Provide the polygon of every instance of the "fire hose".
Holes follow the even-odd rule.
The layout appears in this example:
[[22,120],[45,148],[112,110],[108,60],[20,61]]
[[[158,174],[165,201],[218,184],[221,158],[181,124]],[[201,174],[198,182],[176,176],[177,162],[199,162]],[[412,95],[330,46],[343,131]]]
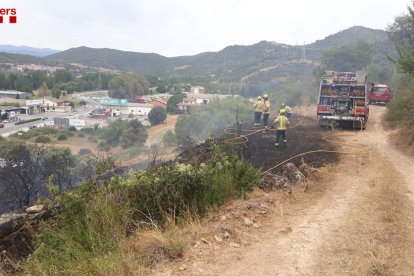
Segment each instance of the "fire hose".
[[[246,134],[239,134],[238,129],[234,128],[226,128],[224,131],[225,134],[232,135],[238,135],[235,137],[231,138],[221,141],[226,144],[230,143],[238,145],[247,143],[250,139],[247,137],[260,132],[264,132],[270,130],[275,130],[273,129],[249,129],[239,130],[245,132],[249,132]],[[287,159],[281,162],[262,172],[261,175],[271,171],[276,168],[296,158],[310,154],[321,153],[330,153],[351,154],[355,154],[351,152],[340,151],[336,150],[328,150],[321,149],[317,150],[314,150],[300,153],[290,157]],[[342,142],[331,140],[335,137],[348,136],[352,136],[355,134],[333,134],[326,136],[322,137],[322,139],[333,144],[348,146],[359,148],[358,146],[352,145]],[[298,123],[290,128],[291,129],[303,125],[303,119],[299,118]],[[237,140],[242,140],[238,142]],[[237,142],[231,142],[235,141]]]

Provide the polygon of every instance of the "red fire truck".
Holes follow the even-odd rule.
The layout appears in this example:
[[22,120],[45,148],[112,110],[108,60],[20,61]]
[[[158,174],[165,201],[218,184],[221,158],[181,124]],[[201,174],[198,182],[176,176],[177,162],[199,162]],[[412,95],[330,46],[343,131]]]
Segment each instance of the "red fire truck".
[[319,93],[319,102],[317,108],[317,117],[321,127],[339,125],[345,122],[350,122],[355,129],[364,129],[368,120],[369,113],[367,84],[365,71],[360,70],[356,72],[343,72],[327,71],[325,75],[321,79]]

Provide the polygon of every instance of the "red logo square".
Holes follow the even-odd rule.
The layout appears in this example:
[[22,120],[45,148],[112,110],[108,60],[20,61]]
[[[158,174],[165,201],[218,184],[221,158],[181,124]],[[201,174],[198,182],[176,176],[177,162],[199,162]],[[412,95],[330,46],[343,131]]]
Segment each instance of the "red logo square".
[[17,16],[10,16],[9,19],[9,23],[16,23],[17,21]]
[[0,23],[3,23],[3,16],[0,16]]

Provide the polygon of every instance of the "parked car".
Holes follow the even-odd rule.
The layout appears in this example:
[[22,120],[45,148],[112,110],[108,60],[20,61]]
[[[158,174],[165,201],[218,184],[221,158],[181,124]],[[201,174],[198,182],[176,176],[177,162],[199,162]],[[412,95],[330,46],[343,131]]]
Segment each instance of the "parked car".
[[102,115],[110,115],[110,111],[109,111],[105,109],[100,108],[98,109],[93,110],[89,113],[87,113],[91,116]]
[[4,128],[5,125],[2,123],[0,123],[0,128]]
[[389,86],[385,84],[378,84],[373,86],[371,90],[368,95],[369,104],[378,103],[387,103],[391,100],[392,96],[392,94]]

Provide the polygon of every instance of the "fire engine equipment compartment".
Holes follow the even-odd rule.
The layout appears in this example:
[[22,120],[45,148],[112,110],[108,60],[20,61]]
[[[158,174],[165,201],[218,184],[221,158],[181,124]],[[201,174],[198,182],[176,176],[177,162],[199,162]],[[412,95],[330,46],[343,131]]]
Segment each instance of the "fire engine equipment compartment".
[[366,71],[348,72],[340,72],[328,71],[321,79],[319,93],[319,101],[317,109],[317,116],[320,126],[326,126],[337,125],[345,121],[351,121],[355,127],[365,129],[365,125],[368,120],[369,113],[366,75]]

